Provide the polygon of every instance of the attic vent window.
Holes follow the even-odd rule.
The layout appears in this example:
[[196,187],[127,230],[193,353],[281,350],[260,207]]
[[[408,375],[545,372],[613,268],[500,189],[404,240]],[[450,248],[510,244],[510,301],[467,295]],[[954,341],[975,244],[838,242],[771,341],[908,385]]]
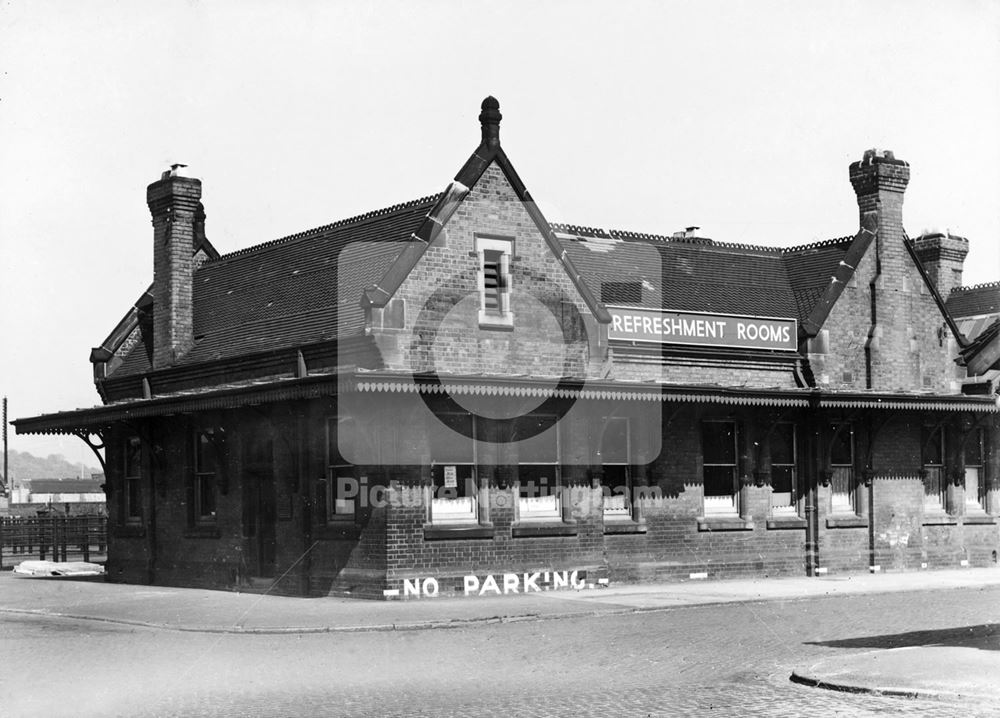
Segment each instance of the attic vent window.
[[496,238],[476,237],[476,250],[478,261],[478,281],[480,297],[479,322],[483,327],[508,328],[513,327],[513,317],[510,306],[511,279],[510,274],[510,259],[512,255],[513,240],[504,238]]

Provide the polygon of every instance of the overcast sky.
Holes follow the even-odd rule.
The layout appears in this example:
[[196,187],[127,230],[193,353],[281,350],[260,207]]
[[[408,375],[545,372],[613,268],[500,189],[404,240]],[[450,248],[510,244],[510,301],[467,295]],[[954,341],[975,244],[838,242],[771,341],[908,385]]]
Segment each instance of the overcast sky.
[[[0,8],[0,393],[9,397],[11,418],[99,404],[88,358],[152,280],[152,232],[144,190],[172,162],[183,162],[203,181],[208,237],[222,253],[442,190],[479,142],[478,105],[490,93],[501,101],[503,146],[549,221],[666,234],[692,224],[717,241],[789,246],[856,233],[857,207],[846,169],[867,147],[889,148],[912,165],[903,218],[911,237],[929,228],[948,229],[971,240],[965,284],[1000,279],[1000,3],[990,0],[847,2],[352,2],[57,2],[5,0]],[[10,430],[10,448],[97,464],[78,438],[16,436]]]

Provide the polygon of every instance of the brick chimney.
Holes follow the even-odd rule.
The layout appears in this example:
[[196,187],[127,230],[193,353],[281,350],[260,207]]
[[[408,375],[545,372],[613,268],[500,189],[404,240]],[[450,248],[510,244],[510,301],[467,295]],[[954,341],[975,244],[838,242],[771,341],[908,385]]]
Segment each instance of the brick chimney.
[[856,194],[859,207],[861,229],[874,233],[875,267],[867,291],[870,297],[870,328],[865,345],[866,387],[870,389],[898,389],[908,386],[920,386],[920,378],[910,371],[911,362],[897,361],[893,358],[908,356],[913,334],[909,310],[909,283],[914,267],[906,242],[902,221],[903,196],[910,177],[909,164],[895,158],[892,152],[872,149],[864,152],[863,158],[849,166],[849,177]]
[[904,161],[896,159],[891,151],[872,149],[865,151],[862,161],[851,163],[849,170],[850,180],[857,196],[862,223],[874,213],[877,217],[879,230],[880,237],[898,237],[901,242],[903,236],[902,217],[903,195],[910,178],[909,164]]
[[963,264],[969,250],[968,239],[946,232],[927,232],[914,240],[914,250],[941,297],[946,300],[953,289],[962,285]]
[[204,212],[200,204],[201,180],[184,176],[184,165],[173,165],[169,171],[164,172],[160,180],[149,185],[147,189],[147,203],[152,216],[154,231],[153,340],[153,368],[158,369],[171,366],[191,348],[194,342],[193,328],[192,283],[194,267],[193,257],[195,245],[196,223],[204,221]]

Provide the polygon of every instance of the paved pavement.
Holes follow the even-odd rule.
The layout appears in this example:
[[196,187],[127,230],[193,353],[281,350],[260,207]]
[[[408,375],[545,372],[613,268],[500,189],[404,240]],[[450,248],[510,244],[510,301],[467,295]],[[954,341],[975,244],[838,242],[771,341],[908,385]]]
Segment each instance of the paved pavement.
[[[528,621],[660,611],[715,604],[804,600],[824,597],[937,590],[973,591],[1000,586],[1000,568],[726,581],[705,581],[600,587],[503,597],[427,598],[379,602],[334,598],[311,599],[167,587],[112,584],[97,580],[22,577],[7,573],[0,574],[0,613],[49,616],[210,633],[274,634],[378,631],[468,627],[481,623]],[[792,678],[799,683],[837,690],[930,698],[972,697],[989,700],[1000,699],[1000,624],[989,623],[969,629],[967,636],[949,632],[919,631],[910,634],[845,640],[839,647],[863,649],[795,668]]]

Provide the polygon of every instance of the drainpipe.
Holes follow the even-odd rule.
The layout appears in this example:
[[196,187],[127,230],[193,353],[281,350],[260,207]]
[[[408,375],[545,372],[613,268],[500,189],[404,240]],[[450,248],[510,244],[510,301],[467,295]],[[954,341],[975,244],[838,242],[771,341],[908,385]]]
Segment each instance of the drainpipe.
[[808,470],[806,474],[807,487],[805,507],[806,529],[806,540],[805,544],[806,558],[806,574],[810,577],[816,577],[819,564],[819,522],[818,499],[819,447],[820,442],[818,414],[819,392],[815,392],[811,395],[806,421],[808,441],[806,456]]

